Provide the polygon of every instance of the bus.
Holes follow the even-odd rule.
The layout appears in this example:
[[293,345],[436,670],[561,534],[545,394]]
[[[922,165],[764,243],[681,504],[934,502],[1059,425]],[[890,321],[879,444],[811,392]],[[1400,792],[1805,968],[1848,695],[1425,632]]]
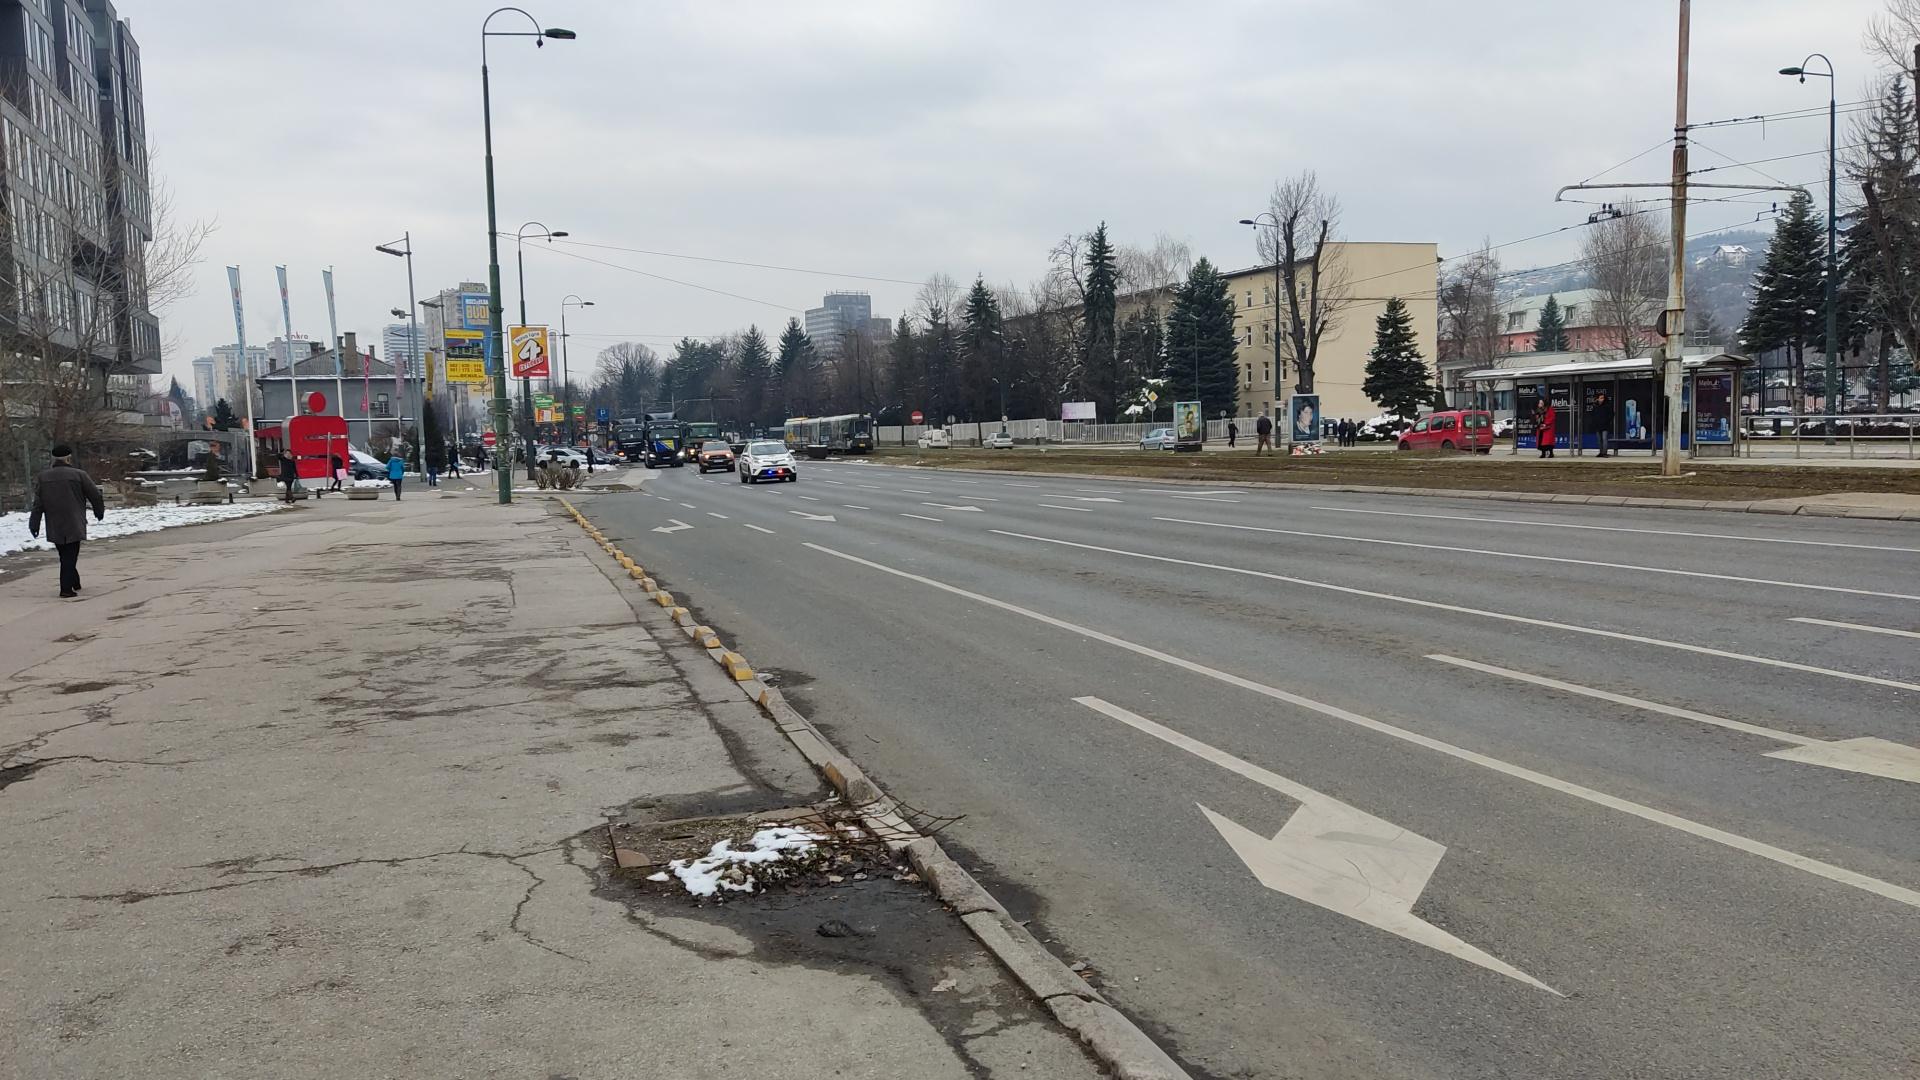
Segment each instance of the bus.
[[874,446],[872,417],[867,414],[844,414],[835,416],[789,418],[785,424],[785,443],[790,450],[801,451],[811,449],[818,453],[864,454],[872,451]]

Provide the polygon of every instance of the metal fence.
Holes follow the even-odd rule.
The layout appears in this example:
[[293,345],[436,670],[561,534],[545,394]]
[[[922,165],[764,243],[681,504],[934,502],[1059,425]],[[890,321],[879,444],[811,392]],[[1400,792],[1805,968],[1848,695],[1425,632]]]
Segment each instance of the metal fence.
[[1748,414],[1740,416],[1740,453],[1747,457],[1767,457],[1920,459],[1920,412],[1883,414]]
[[[1005,422],[957,423],[945,427],[954,446],[980,446],[985,436],[1006,429],[1019,444],[1044,444],[1102,446],[1138,445],[1148,432],[1171,427],[1171,423],[1105,423],[1035,419],[1022,419]],[[876,427],[876,442],[882,447],[912,445],[934,425]],[[1228,435],[1226,418],[1206,421],[1207,441],[1225,441]],[[1254,418],[1238,418],[1241,438],[1252,439]]]

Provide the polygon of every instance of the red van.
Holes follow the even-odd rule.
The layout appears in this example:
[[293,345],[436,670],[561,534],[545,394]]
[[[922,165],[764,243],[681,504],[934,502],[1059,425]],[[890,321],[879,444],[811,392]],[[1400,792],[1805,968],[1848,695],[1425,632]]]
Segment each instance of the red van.
[[1402,451],[1425,450],[1491,452],[1493,442],[1491,413],[1478,410],[1453,410],[1433,413],[1421,418],[1399,436],[1398,449]]

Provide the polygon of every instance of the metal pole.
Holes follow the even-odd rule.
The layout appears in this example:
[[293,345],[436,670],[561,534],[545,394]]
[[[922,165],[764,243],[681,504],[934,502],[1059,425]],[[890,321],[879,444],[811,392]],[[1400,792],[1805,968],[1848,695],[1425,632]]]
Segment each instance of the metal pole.
[[257,474],[255,431],[256,423],[253,404],[255,376],[247,347],[241,289],[238,266],[228,266],[228,271],[238,342],[239,358],[244,377],[241,389],[245,396],[246,422],[245,438],[247,471],[249,486]]
[[[328,267],[322,274],[328,309],[330,345],[335,353],[336,359],[336,406],[338,415],[346,422],[343,373],[344,355],[338,333],[336,308],[332,268]],[[350,425],[348,441],[351,446]]]
[[1826,427],[1829,443],[1833,442],[1833,420],[1836,398],[1844,404],[1845,395],[1839,380],[1838,358],[1839,350],[1836,289],[1838,267],[1836,255],[1837,133],[1837,78],[1833,74],[1833,67],[1829,58],[1830,105],[1829,110],[1829,147],[1827,235],[1824,300],[1825,304],[1825,356],[1826,412],[1830,415]]
[[1675,127],[1672,160],[1670,228],[1670,277],[1666,316],[1666,339],[1663,354],[1666,410],[1662,463],[1662,476],[1677,477],[1683,472],[1680,451],[1683,406],[1682,361],[1685,336],[1685,229],[1688,153],[1688,84],[1690,41],[1690,0],[1679,0]]
[[409,285],[409,333],[412,357],[410,361],[413,370],[408,374],[415,378],[415,397],[419,404],[416,413],[416,432],[420,456],[420,467],[423,473],[427,470],[424,415],[426,406],[424,390],[425,376],[420,347],[414,272],[410,235],[409,231],[402,235],[405,243]]
[[[531,396],[531,376],[521,378],[522,416],[526,431],[525,442],[525,454],[529,480],[533,477],[534,461],[533,444],[535,436],[534,415]],[[524,261],[523,236],[516,234],[516,251],[519,303],[519,325],[525,327],[528,323],[524,278]]]
[[[284,344],[291,389],[290,416],[299,415],[301,411],[297,374],[297,358],[294,353],[290,319],[290,311],[286,267],[282,265],[276,268],[283,311],[283,322],[285,329]],[[283,430],[282,434],[283,446],[291,447]]]
[[512,472],[510,456],[509,419],[505,362],[501,349],[503,333],[500,276],[498,257],[494,163],[491,135],[489,75],[486,60],[486,34],[483,22],[482,42],[483,125],[485,134],[485,170],[488,225],[490,301],[489,305],[490,331],[488,350],[493,361],[493,424],[496,435],[495,454],[509,454],[507,466],[500,469],[496,460],[498,503],[511,504]]

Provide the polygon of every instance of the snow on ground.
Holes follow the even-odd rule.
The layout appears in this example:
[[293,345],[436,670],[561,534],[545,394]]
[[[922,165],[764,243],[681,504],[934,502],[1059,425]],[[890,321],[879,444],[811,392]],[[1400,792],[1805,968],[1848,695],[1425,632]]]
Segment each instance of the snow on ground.
[[734,850],[729,840],[720,840],[701,858],[671,860],[667,870],[650,876],[648,880],[662,883],[677,877],[691,895],[710,898],[720,890],[750,893],[756,889],[755,870],[764,880],[774,881],[785,877],[794,864],[807,863],[825,836],[782,825],[759,830],[749,839],[745,850]]
[[[229,520],[275,511],[285,505],[277,502],[247,502],[212,506],[168,506],[109,508],[104,521],[88,520],[88,541],[108,540],[119,537],[176,527]],[[28,516],[25,512],[0,514],[0,557],[26,550],[51,550],[52,545],[44,539],[44,524],[41,539],[32,538],[27,529]]]

